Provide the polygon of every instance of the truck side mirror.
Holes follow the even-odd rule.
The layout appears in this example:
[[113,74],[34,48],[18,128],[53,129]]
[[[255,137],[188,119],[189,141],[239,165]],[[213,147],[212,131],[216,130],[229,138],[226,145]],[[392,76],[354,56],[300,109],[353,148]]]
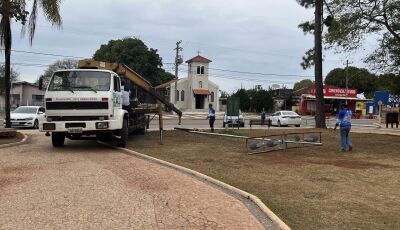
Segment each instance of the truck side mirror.
[[38,85],[39,90],[43,90],[43,77],[42,75],[39,79],[38,83],[39,87]]

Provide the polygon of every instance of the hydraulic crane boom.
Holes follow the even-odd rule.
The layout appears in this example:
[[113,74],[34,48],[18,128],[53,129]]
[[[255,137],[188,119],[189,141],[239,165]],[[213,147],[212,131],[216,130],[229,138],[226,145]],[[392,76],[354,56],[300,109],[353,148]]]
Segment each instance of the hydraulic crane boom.
[[90,59],[79,60],[78,68],[87,69],[104,69],[113,71],[119,75],[123,76],[129,80],[134,84],[157,99],[167,107],[178,114],[180,118],[182,116],[182,112],[178,109],[171,103],[155,91],[155,90],[147,80],[130,68],[123,64],[115,63],[110,63],[97,61]]

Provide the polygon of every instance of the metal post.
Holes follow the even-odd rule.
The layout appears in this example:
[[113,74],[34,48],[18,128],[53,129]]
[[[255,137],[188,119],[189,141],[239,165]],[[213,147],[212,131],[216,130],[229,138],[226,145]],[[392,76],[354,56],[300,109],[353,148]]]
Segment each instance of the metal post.
[[160,106],[158,106],[159,123],[160,141],[160,144],[163,145],[163,114],[162,107]]
[[177,101],[177,91],[178,75],[179,70],[178,68],[180,63],[181,65],[181,60],[179,56],[179,52],[183,49],[180,46],[180,45],[182,42],[183,41],[178,41],[176,44],[176,49],[175,47],[176,52],[175,63],[175,78],[173,95],[174,99],[173,101],[175,105]]

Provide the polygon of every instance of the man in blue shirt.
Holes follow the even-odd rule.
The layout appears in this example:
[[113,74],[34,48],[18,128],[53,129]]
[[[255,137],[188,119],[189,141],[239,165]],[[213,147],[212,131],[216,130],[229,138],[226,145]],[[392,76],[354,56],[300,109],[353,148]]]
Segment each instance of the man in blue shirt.
[[335,126],[335,130],[338,126],[340,127],[341,147],[341,151],[343,152],[348,151],[352,151],[352,143],[349,137],[349,135],[351,128],[351,121],[352,113],[350,109],[349,111],[346,104],[342,104],[341,109],[338,116],[337,122]]
[[216,116],[215,115],[215,108],[214,110],[212,104],[209,104],[209,112],[207,118],[209,119],[209,123],[211,130],[211,132],[214,132],[214,124]]

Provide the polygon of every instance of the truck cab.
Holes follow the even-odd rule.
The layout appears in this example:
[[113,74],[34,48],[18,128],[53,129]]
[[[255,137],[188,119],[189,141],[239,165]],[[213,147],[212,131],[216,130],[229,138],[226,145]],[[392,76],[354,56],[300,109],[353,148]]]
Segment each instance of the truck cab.
[[65,138],[74,139],[84,139],[90,136],[95,136],[99,138],[109,137],[113,136],[117,138],[117,142],[118,146],[124,147],[127,139],[128,132],[128,112],[122,109],[121,100],[121,80],[118,74],[110,70],[94,69],[72,69],[68,70],[55,71],[48,85],[45,95],[46,118],[39,125],[40,131],[51,133],[53,147],[60,147],[64,145]]

